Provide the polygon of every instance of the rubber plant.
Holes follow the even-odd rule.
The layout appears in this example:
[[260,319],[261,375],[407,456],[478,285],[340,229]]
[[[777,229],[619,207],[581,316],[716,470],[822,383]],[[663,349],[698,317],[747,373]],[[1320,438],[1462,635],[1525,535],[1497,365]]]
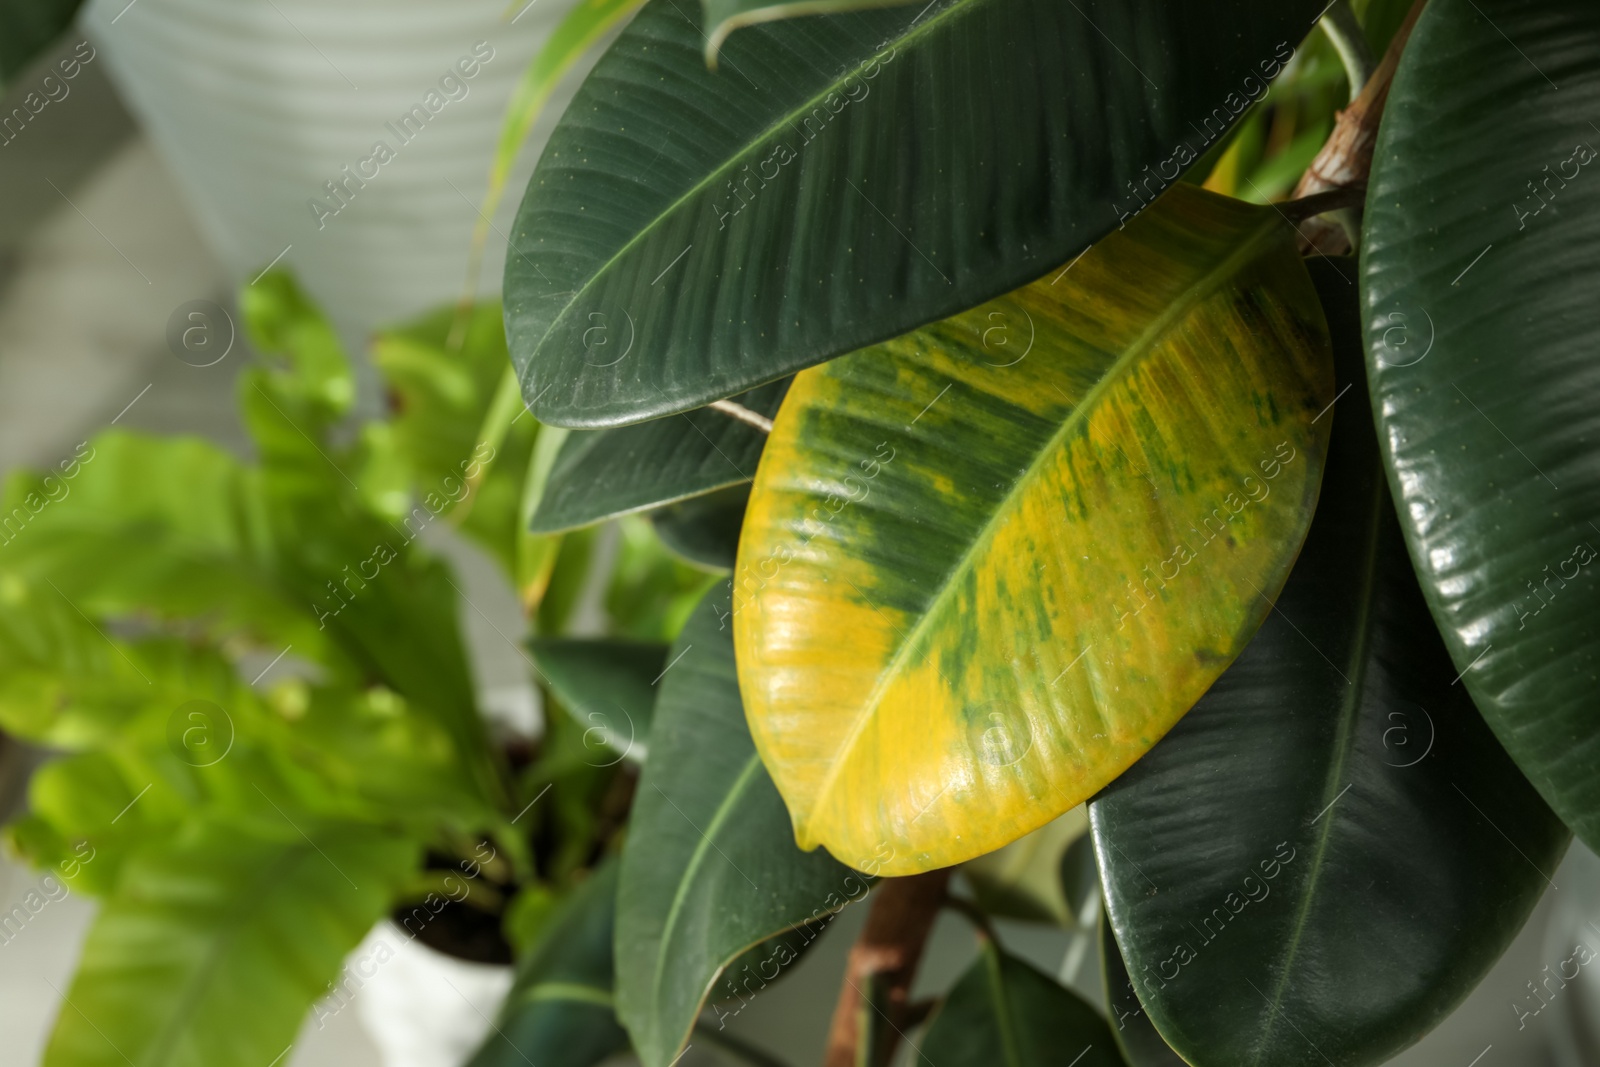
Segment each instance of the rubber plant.
[[[431,319],[380,347],[398,412],[353,436],[332,432],[349,409],[349,377],[313,317],[261,317],[257,347],[291,357],[292,371],[251,371],[240,393],[262,457],[252,466],[191,443],[101,438],[72,500],[42,514],[0,572],[0,594],[38,624],[7,634],[6,727],[78,751],[46,767],[13,842],[109,895],[51,1049],[51,1066],[266,1064],[367,925],[453,879],[517,978],[473,1066],[588,1067],[628,1048],[648,1067],[672,1067],[692,1043],[753,1064],[786,1062],[736,1021],[856,903],[867,900],[822,1047],[827,1067],[886,1067],[908,1042],[941,1065],[1380,1064],[1420,1039],[1472,990],[1529,916],[1574,833],[1600,846],[1597,592],[1596,257],[1600,12],[1575,0],[1320,1],[958,0],[889,4],[597,0],[574,11],[508,115],[501,164],[572,55],[628,17],[563,115],[528,184],[506,256],[502,334],[469,309]],[[475,709],[444,569],[411,546],[363,591],[309,612],[283,594],[312,595],[435,482],[460,474],[453,521],[491,547],[529,610],[529,668],[552,710],[537,758],[495,742]],[[1002,918],[1063,924],[1102,954],[1104,1005],[1025,961]],[[925,997],[918,963],[944,910],[971,921],[976,958],[948,989]],[[209,733],[171,709],[198,696],[233,710],[237,750],[213,768],[182,759]],[[283,644],[323,669],[260,690],[241,677],[237,652]],[[566,630],[611,552],[606,634]],[[168,485],[140,497],[122,471],[159,460]],[[51,487],[22,477],[7,502],[29,510]],[[457,472],[475,440],[501,453]]]
[[[568,428],[528,509],[535,531],[563,531],[646,510],[667,538],[729,568],[673,643],[649,647],[550,645],[540,655],[586,668],[597,722],[652,720],[616,881],[608,1004],[646,1067],[669,1067],[689,1043],[726,1044],[730,1000],[759,994],[843,907],[871,894],[825,1046],[828,1065],[885,1065],[917,1027],[940,1063],[1381,1064],[1421,1038],[1473,989],[1527,918],[1574,833],[1600,847],[1600,611],[1596,340],[1600,196],[1590,115],[1600,91],[1600,13],[1576,0],[1248,4],[943,0],[907,5],[647,2],[600,58],[552,136],[526,190],[506,258],[504,323],[525,403],[541,423]],[[995,915],[1070,923],[1099,945],[1102,892],[1108,1003],[1099,1014],[1004,946]],[[923,942],[940,908],[970,917],[982,946],[972,970],[932,1002],[911,996]],[[1064,848],[1086,820],[1099,883],[1080,912],[1051,881],[1084,869]]]

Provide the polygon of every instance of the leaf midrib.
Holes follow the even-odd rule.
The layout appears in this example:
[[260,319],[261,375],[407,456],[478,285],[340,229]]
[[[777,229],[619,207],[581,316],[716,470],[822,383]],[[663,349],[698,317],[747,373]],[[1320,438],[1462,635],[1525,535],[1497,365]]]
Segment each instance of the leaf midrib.
[[[1346,662],[1351,673],[1340,709],[1338,727],[1338,750],[1326,773],[1322,793],[1324,800],[1333,795],[1355,742],[1354,722],[1361,703],[1362,688],[1371,658],[1369,654],[1378,562],[1379,535],[1388,494],[1387,481],[1376,475],[1372,480],[1366,566],[1357,618],[1357,630]],[[1268,1003],[1267,1023],[1252,1060],[1252,1067],[1260,1067],[1276,1018],[1283,1013],[1280,1007],[1295,957],[1302,939],[1336,818],[1331,810],[1316,842],[1311,871],[1306,884],[1289,941],[1283,955],[1282,970]]]
[[758,753],[752,751],[738,775],[731,784],[700,837],[681,878],[664,922],[657,950],[655,971],[652,979],[650,1001],[652,1020],[661,1018],[655,1010],[662,1002],[661,991],[670,954],[668,950],[690,888],[712,845],[713,839],[734,808],[736,799],[744,793],[761,764]]
[[[761,147],[781,129],[791,128],[795,119],[807,113],[875,60],[878,53],[874,52],[846,72],[825,83],[823,89],[770,125],[755,137],[748,139],[742,147],[722,164],[709,172],[655,215],[601,265],[590,273],[552,320],[532,351],[527,365],[531,368],[538,359],[546,342],[589,291],[612,267],[663,223],[675,215],[679,208]],[[963,14],[989,0],[956,0],[918,28],[914,23],[903,36],[895,38],[892,47],[908,46],[956,13]]]
[[[170,1058],[193,1008],[213,986],[209,978],[219,966],[258,904],[264,912],[271,895],[247,892],[240,895],[238,902],[226,911],[217,925],[223,932],[209,941],[202,963],[186,986],[153,1043],[152,1059],[143,1062],[157,1066],[172,1062]],[[277,884],[276,876],[282,868],[295,866],[309,857],[317,845],[308,839],[304,844],[294,841],[277,842],[280,853],[253,884],[266,885]]]
[[1269,214],[1242,238],[1240,245],[1183,291],[1152,322],[1113,363],[1068,414],[1058,429],[1043,443],[946,576],[913,627],[885,667],[834,754],[813,801],[798,826],[806,842],[815,843],[811,829],[867,723],[873,718],[894,679],[900,676],[913,649],[918,647],[946,598],[975,563],[1008,514],[1028,495],[1024,490],[1034,482],[1047,459],[1055,455],[1069,437],[1092,412],[1101,397],[1119,381],[1130,365],[1138,362],[1205,297],[1256,259],[1261,247],[1282,234],[1283,224],[1276,215]]
[[1005,962],[998,948],[992,940],[987,940],[983,947],[984,961],[989,982],[994,1015],[1000,1035],[1002,1051],[1006,1067],[1024,1067],[1016,1029],[1016,1023],[1011,996],[1005,980]]

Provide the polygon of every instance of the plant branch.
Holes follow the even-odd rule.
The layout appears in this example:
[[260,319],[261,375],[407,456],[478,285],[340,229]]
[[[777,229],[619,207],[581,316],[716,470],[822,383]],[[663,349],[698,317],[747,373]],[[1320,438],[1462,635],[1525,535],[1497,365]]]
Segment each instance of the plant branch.
[[1338,55],[1346,71],[1351,102],[1355,100],[1372,76],[1376,63],[1364,31],[1348,0],[1335,0],[1320,18],[1320,25]]
[[869,986],[877,983],[881,992],[880,1010],[891,1029],[880,1063],[886,1063],[892,1055],[894,1040],[909,1023],[909,990],[931,929],[946,899],[946,888],[953,870],[945,869],[909,877],[883,879],[874,891],[868,919],[850,953],[829,1036],[824,1067],[856,1067],[856,1054],[861,1027],[859,1014]]
[[[1335,189],[1364,189],[1369,175],[1377,133],[1401,53],[1426,0],[1415,0],[1377,67],[1347,108],[1338,113],[1332,134],[1300,180],[1292,196],[1297,199]],[[1308,218],[1300,227],[1303,249],[1337,254],[1355,247],[1359,237],[1359,209],[1353,208],[1343,213],[1342,228],[1325,219]]]

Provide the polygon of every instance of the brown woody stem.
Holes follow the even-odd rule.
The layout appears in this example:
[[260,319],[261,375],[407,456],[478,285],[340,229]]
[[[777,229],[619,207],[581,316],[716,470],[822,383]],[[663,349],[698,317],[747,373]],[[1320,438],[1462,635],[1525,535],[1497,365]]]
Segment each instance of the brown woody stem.
[[883,879],[873,893],[871,909],[862,931],[850,952],[840,996],[833,1018],[824,1063],[826,1067],[855,1067],[861,1029],[860,1012],[869,986],[876,985],[880,995],[874,998],[890,1029],[878,1063],[886,1063],[893,1052],[894,1041],[910,1023],[909,990],[931,929],[946,899],[946,887],[953,871],[946,869],[908,877]]
[[[1337,189],[1364,190],[1370,170],[1377,133],[1401,53],[1426,0],[1416,0],[1373,73],[1347,108],[1338,113],[1332,134],[1300,180],[1292,196],[1297,199]],[[1359,231],[1359,208],[1349,210],[1343,227],[1328,219],[1312,217],[1299,225],[1304,249],[1339,254],[1354,246],[1352,229]]]

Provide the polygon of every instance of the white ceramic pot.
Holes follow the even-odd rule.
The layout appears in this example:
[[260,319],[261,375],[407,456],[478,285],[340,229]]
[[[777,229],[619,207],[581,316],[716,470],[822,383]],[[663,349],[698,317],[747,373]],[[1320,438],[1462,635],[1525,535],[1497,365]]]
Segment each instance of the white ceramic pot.
[[512,982],[512,967],[470,963],[436,952],[390,921],[381,922],[347,959],[338,986],[312,1010],[314,1025],[321,1025],[348,1010],[356,1011],[387,1067],[460,1067],[486,1038]]
[[[238,282],[247,282],[280,254],[350,338],[362,339],[372,326],[457,299],[466,279],[470,241],[506,102],[533,54],[574,0],[538,0],[509,13],[506,0],[151,0],[90,0],[82,22],[114,81],[186,195],[212,249]],[[548,108],[507,190],[494,224],[506,235],[538,148],[582,75],[576,71]],[[491,232],[481,288],[498,292],[505,238]]]

